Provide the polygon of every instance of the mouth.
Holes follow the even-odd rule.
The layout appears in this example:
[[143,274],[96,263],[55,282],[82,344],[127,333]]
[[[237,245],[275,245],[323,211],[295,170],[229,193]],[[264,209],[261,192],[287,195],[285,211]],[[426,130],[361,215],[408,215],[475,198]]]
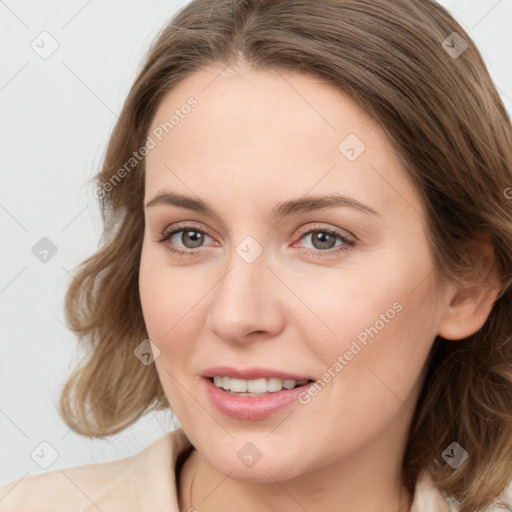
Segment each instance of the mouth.
[[297,389],[315,381],[311,379],[302,379],[298,380],[292,379],[282,379],[278,377],[260,378],[250,380],[226,376],[219,375],[209,378],[210,382],[215,386],[228,394],[236,396],[255,397],[271,395],[286,390]]
[[300,399],[303,394],[308,392],[308,388],[314,385],[315,381],[311,379],[282,379],[278,377],[261,377],[253,379],[244,379],[221,375],[214,375],[213,377],[203,376],[204,390],[207,400],[222,414],[238,420],[264,420],[292,406],[296,406],[301,403]]

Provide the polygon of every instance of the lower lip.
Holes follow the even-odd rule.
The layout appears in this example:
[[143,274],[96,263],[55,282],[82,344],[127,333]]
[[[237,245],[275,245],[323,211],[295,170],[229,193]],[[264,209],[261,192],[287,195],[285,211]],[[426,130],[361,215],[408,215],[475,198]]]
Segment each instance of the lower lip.
[[295,402],[298,403],[299,395],[307,390],[315,382],[308,382],[308,384],[291,389],[284,389],[278,392],[274,392],[267,395],[253,397],[232,395],[226,392],[222,388],[216,387],[209,378],[203,378],[205,385],[207,395],[216,408],[225,415],[242,420],[257,420],[264,419],[280,411]]

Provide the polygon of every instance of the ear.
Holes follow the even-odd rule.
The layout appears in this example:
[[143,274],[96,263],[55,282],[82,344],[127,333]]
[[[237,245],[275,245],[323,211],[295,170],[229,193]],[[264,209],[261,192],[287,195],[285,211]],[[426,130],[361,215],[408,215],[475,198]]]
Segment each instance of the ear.
[[452,340],[462,339],[476,333],[485,323],[498,296],[500,285],[500,278],[496,262],[493,244],[487,235],[479,234],[468,244],[467,259],[464,268],[458,270],[459,277],[463,283],[459,284],[450,284],[447,288],[447,304],[439,328],[438,335],[445,339]]

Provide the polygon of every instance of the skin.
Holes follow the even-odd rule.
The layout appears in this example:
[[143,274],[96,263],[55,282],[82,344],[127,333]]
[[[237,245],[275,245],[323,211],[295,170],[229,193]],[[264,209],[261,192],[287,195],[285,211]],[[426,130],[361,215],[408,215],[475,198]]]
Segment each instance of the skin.
[[[185,462],[179,478],[179,510],[215,511],[385,511],[408,510],[413,497],[402,488],[399,471],[413,410],[423,383],[426,359],[437,333],[454,339],[469,335],[482,325],[491,308],[492,297],[466,296],[465,291],[436,277],[426,235],[423,206],[381,126],[359,109],[342,91],[303,74],[255,71],[240,63],[236,66],[211,66],[185,79],[162,100],[153,120],[150,133],[193,95],[199,103],[146,157],[145,204],[164,189],[204,200],[215,213],[215,217],[173,205],[158,205],[145,209],[145,232],[140,265],[140,296],[148,333],[161,352],[155,364],[168,401],[195,449]],[[200,372],[214,365],[271,367],[320,378],[365,328],[374,325],[397,302],[402,308],[307,405],[296,403],[262,421],[240,420],[225,416],[214,407],[202,390]],[[284,200],[336,193],[346,195],[376,210],[375,214],[338,206],[291,214],[277,221],[269,215],[274,206]],[[357,241],[342,252],[334,252],[343,242],[330,249],[313,241],[314,229],[330,228]],[[208,232],[198,249],[180,231],[164,244],[157,241],[171,227],[184,222]],[[348,134],[355,134],[367,147],[355,161],[349,161],[337,147]],[[252,236],[264,251],[250,264],[235,251],[246,236]],[[236,452],[249,441],[263,454],[254,467],[244,467]],[[194,256],[178,257],[165,247],[197,252]],[[188,496],[193,476],[192,504]]]

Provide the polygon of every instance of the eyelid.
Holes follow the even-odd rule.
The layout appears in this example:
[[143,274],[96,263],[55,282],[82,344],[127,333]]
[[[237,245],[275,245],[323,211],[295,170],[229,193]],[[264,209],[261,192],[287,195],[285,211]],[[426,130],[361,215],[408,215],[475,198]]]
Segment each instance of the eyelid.
[[316,231],[325,231],[330,232],[339,236],[345,238],[354,242],[359,241],[358,237],[357,237],[350,232],[346,230],[339,228],[335,227],[331,227],[323,223],[317,223],[309,224],[300,228],[296,231],[296,237],[301,238],[304,234]]
[[201,225],[197,225],[195,222],[191,221],[190,222],[186,221],[180,221],[182,222],[174,223],[163,230],[162,239],[168,236],[172,233],[190,228],[194,229],[200,232],[202,232],[214,239],[215,237],[209,230]]

